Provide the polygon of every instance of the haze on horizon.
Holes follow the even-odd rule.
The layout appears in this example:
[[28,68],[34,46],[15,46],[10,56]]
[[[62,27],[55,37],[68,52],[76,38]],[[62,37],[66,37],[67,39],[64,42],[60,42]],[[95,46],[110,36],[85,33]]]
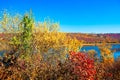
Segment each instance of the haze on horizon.
[[[91,33],[120,33],[120,1],[118,0],[24,0],[26,1],[18,0],[12,0],[4,1],[6,0],[1,0],[0,3],[0,11],[2,11],[5,9],[10,13],[14,14],[17,13],[23,14],[31,9],[32,9],[33,13],[35,17],[36,21],[44,21],[44,18],[49,17],[49,18],[54,20],[55,22],[59,22],[61,27],[61,31],[68,32],[74,32]],[[1,18],[1,14],[0,16]]]

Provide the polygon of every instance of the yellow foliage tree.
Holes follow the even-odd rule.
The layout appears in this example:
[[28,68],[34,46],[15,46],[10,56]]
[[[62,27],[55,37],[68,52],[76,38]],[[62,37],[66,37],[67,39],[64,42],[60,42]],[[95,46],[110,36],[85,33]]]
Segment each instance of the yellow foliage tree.
[[[26,28],[25,30],[27,31],[23,31],[21,26],[29,26],[31,25],[32,27],[32,36],[31,47],[33,48],[31,48],[33,52],[30,53],[40,53],[40,54],[42,58],[43,59],[54,63],[54,61],[59,60],[60,60],[64,61],[67,57],[69,55],[69,51],[80,51],[80,49],[82,46],[82,41],[78,41],[76,38],[72,38],[65,33],[63,32],[59,32],[59,30],[60,28],[58,23],[54,23],[49,20],[49,19],[45,21],[42,23],[32,23],[32,25],[30,24],[27,24],[27,19],[26,21],[26,25],[25,22],[21,25],[20,25],[22,20],[20,16],[19,15],[15,15],[14,17],[9,15],[5,13],[2,20],[0,22],[1,32],[2,30],[5,34],[10,33],[11,37],[9,37],[6,39],[8,43],[9,48],[11,49],[15,48],[16,49],[17,47],[17,46],[21,47],[22,43],[27,43],[25,42],[27,38],[25,36],[21,35],[21,33],[26,32],[26,34],[28,34],[29,37],[29,33],[28,33]],[[25,37],[24,41],[23,40],[21,41],[22,36]],[[17,51],[18,53],[22,51]],[[29,40],[26,41],[29,43]],[[21,50],[19,49],[17,49],[17,50]],[[10,46],[9,44],[10,42]],[[14,41],[11,41],[12,40]]]
[[103,58],[103,62],[109,64],[110,62],[110,64],[114,62],[113,52],[111,50],[111,46],[106,44],[107,43],[104,43],[100,46],[99,46],[102,58]]
[[37,52],[41,54],[42,57],[48,61],[54,62],[56,60],[60,60],[64,61],[66,59],[69,52],[70,51],[79,51],[80,47],[82,47],[82,42],[81,42],[74,38],[73,40],[70,36],[65,35],[67,34],[65,33],[57,31],[59,30],[59,26],[58,23],[53,23],[45,21],[46,22],[40,23],[38,23],[38,24],[35,28],[34,40],[35,46],[34,46],[37,50]]

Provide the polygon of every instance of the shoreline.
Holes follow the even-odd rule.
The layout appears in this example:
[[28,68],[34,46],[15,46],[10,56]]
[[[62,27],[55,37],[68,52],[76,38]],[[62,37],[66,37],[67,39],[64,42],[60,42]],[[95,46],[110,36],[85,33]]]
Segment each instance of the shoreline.
[[[102,43],[96,43],[84,44],[83,42],[83,46],[100,46],[104,44]],[[120,43],[106,43],[106,45],[110,45],[119,44],[120,46]]]

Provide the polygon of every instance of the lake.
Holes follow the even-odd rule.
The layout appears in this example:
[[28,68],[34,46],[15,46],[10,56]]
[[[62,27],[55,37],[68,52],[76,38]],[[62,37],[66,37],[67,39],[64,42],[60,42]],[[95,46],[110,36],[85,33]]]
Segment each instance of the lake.
[[[100,57],[100,51],[98,47],[99,46],[83,46],[81,50],[81,51],[85,51],[94,50],[97,52],[97,56]],[[119,56],[120,58],[120,44],[115,44],[113,45],[112,46],[112,50],[117,49],[117,51],[113,53],[114,58],[117,59]]]

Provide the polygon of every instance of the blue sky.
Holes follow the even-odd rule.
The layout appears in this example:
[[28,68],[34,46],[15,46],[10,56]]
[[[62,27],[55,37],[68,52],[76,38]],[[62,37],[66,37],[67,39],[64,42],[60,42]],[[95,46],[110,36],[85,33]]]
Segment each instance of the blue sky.
[[36,20],[43,21],[45,17],[48,17],[52,19],[57,22],[59,22],[61,27],[61,31],[68,32],[76,32],[93,33],[120,33],[120,0],[0,0],[0,11],[2,11],[5,9],[7,9],[7,11],[13,14],[18,13],[24,14],[25,12],[30,10],[31,8],[32,10]]

